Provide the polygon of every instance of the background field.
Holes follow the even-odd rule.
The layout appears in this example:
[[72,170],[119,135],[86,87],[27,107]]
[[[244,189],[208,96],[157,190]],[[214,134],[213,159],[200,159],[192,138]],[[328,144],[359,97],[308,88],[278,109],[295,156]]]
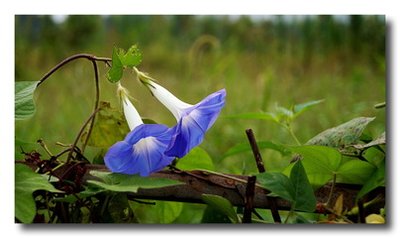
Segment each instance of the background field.
[[[49,16],[16,16],[15,43],[15,80],[38,80],[52,67],[63,59],[77,53],[91,53],[97,56],[111,57],[113,45],[124,48],[137,43],[143,54],[143,63],[138,67],[143,71],[147,72],[161,84],[186,102],[195,103],[216,90],[226,87],[227,101],[220,117],[201,145],[212,157],[218,171],[239,174],[256,172],[252,154],[248,153],[224,158],[223,154],[235,144],[248,142],[244,130],[252,127],[258,140],[268,140],[285,144],[295,144],[290,136],[275,124],[263,121],[230,119],[224,117],[232,114],[273,110],[276,104],[287,107],[294,104],[321,99],[325,101],[299,117],[293,130],[303,143],[321,131],[360,116],[372,116],[377,118],[366,130],[373,136],[378,136],[385,128],[385,109],[375,109],[374,104],[385,101],[386,73],[385,48],[385,18],[381,16],[131,16],[70,16],[62,20]],[[16,139],[31,143],[42,137],[53,152],[60,150],[54,142],[72,143],[82,124],[90,114],[93,107],[94,89],[93,70],[90,62],[82,60],[68,65],[55,74],[38,89],[36,95],[37,112],[32,119],[16,122]],[[173,116],[160,104],[135,80],[134,73],[126,74],[122,82],[136,99],[135,105],[142,116],[151,118],[158,122],[172,126],[175,122]],[[106,80],[107,66],[100,64],[101,100],[111,102],[114,107],[118,107],[115,86]],[[286,166],[291,158],[282,158],[278,153],[267,150],[262,150],[267,169],[278,170]],[[97,153],[97,149],[91,147],[87,156],[91,158]]]

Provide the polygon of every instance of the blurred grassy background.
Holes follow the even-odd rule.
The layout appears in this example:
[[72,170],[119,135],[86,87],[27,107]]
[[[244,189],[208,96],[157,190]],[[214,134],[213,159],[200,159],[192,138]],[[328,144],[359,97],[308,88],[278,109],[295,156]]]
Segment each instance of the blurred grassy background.
[[[303,143],[321,131],[360,116],[376,116],[376,120],[367,129],[372,136],[378,136],[385,128],[385,109],[375,109],[374,104],[385,101],[386,72],[385,51],[385,37],[386,25],[384,16],[69,16],[61,21],[55,16],[15,16],[15,80],[38,80],[51,68],[65,58],[77,53],[91,53],[97,56],[111,57],[113,45],[126,49],[133,44],[137,43],[143,54],[143,61],[139,68],[149,74],[182,100],[194,104],[209,94],[224,87],[227,91],[227,103],[215,125],[208,133],[201,147],[209,152],[220,172],[245,173],[256,172],[256,167],[251,152],[223,159],[223,154],[233,145],[247,142],[245,129],[252,128],[258,140],[270,140],[277,143],[294,144],[289,135],[276,125],[264,121],[229,119],[222,116],[240,113],[272,110],[276,104],[287,107],[294,104],[321,99],[326,101],[299,117],[293,130]],[[16,122],[16,138],[26,142],[35,142],[38,138],[42,138],[54,152],[62,149],[54,146],[55,142],[72,143],[82,124],[91,113],[94,101],[94,84],[92,64],[82,59],[65,66],[39,87],[35,95],[38,112],[30,120]],[[147,90],[134,80],[134,73],[125,73],[122,82],[136,99],[135,105],[142,116],[152,118],[158,122],[172,126],[175,122],[171,114],[149,94]],[[99,64],[101,80],[101,100],[111,102],[114,107],[118,107],[114,86],[105,79],[107,69],[104,64]],[[289,158],[284,158],[272,151],[264,150],[263,155],[267,169],[278,170],[287,165]],[[90,148],[88,158],[96,154],[96,149]]]

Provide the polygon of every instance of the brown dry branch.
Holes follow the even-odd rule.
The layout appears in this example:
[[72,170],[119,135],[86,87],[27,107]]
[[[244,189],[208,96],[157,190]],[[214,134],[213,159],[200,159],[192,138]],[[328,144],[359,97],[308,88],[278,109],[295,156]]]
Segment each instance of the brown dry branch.
[[[145,199],[182,202],[195,203],[204,203],[201,197],[202,194],[212,194],[221,196],[229,200],[235,206],[245,207],[246,187],[249,176],[228,174],[222,174],[220,175],[198,170],[189,171],[173,170],[166,170],[151,174],[150,177],[166,178],[183,182],[183,184],[153,189],[140,189],[136,192],[132,192],[128,194],[130,199]],[[79,168],[84,174],[80,182],[84,184],[89,180],[98,179],[90,174],[90,171],[108,171],[104,165],[87,164],[83,162],[71,162],[60,167],[51,174],[59,178],[73,172],[75,168]],[[335,192],[332,199],[335,200],[337,194],[343,194],[343,210],[349,210],[358,204],[355,203],[357,194],[360,189],[360,186],[336,183],[335,188]],[[266,194],[266,190],[256,186],[254,190],[253,203],[253,208],[258,208],[271,209],[271,203]],[[316,198],[318,203],[324,203],[329,195],[332,186],[328,184],[315,191]],[[284,199],[275,198],[277,210],[290,210],[290,203]],[[18,163],[23,163],[35,170],[38,167],[26,161],[15,161]],[[385,194],[384,188],[380,188],[372,195]],[[327,211],[317,209],[315,213],[330,213]],[[78,163],[78,166],[73,163]]]
[[[251,147],[256,163],[259,173],[267,172],[264,166],[262,157],[260,152],[253,132],[252,129],[248,129],[245,131]],[[270,204],[271,212],[273,218],[275,223],[281,223],[281,219],[278,210],[276,200],[276,198],[271,197],[267,197],[268,203]]]

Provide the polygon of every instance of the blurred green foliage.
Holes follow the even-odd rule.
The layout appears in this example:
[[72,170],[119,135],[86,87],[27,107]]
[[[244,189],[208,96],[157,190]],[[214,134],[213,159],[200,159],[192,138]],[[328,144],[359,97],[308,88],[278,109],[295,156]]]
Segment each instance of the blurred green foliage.
[[[356,117],[377,117],[369,129],[374,138],[385,130],[385,109],[375,109],[373,105],[385,100],[386,75],[385,42],[386,23],[384,16],[307,16],[299,17],[277,16],[266,17],[258,16],[106,16],[68,16],[62,23],[56,23],[51,16],[21,16],[15,16],[15,76],[17,81],[28,80],[39,80],[46,72],[63,59],[77,53],[91,53],[97,56],[111,57],[114,45],[126,49],[136,43],[143,54],[143,60],[139,67],[181,99],[189,103],[196,103],[209,94],[223,87],[227,88],[227,102],[222,114],[201,145],[211,156],[220,172],[245,173],[257,171],[251,152],[223,159],[223,154],[235,144],[246,142],[245,128],[253,128],[258,140],[267,140],[285,144],[293,142],[288,134],[272,123],[253,120],[228,119],[223,116],[248,112],[269,111],[277,104],[287,107],[296,104],[314,100],[325,99],[324,103],[314,107],[293,122],[293,128],[299,140],[303,143],[322,131]],[[94,86],[93,71],[90,63],[83,60],[65,66],[39,87],[35,95],[37,110],[33,117],[25,121],[16,121],[16,138],[25,142],[33,142],[42,137],[52,151],[60,151],[54,142],[72,143],[81,126],[91,113],[94,101]],[[136,100],[135,105],[141,115],[170,126],[175,124],[173,116],[147,92],[145,88],[133,80],[134,73],[123,75],[122,83]],[[99,63],[101,82],[101,100],[110,102],[114,107],[118,107],[115,85],[106,80],[107,67]],[[265,150],[263,156],[268,170],[278,170],[289,164],[278,152]],[[97,152],[94,148],[90,148],[93,155]]]

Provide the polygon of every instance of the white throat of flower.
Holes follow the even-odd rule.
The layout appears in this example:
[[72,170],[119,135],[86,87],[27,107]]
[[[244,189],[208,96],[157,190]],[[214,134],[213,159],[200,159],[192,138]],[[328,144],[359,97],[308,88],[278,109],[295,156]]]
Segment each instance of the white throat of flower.
[[139,114],[136,109],[130,101],[127,95],[128,94],[126,89],[119,84],[118,83],[118,88],[117,90],[121,98],[121,102],[123,106],[123,110],[125,118],[131,131],[135,129],[135,128],[140,125],[144,123],[143,122]]
[[178,122],[183,115],[185,109],[190,107],[194,105],[192,105],[184,102],[179,99],[163,87],[157,84],[150,80],[149,79],[148,86],[148,87],[154,96],[172,113]]
[[157,146],[157,142],[155,137],[150,136],[141,139],[136,143],[134,144],[132,148],[138,152],[136,153],[142,154],[147,152],[145,151],[149,151],[153,150],[153,148]]

